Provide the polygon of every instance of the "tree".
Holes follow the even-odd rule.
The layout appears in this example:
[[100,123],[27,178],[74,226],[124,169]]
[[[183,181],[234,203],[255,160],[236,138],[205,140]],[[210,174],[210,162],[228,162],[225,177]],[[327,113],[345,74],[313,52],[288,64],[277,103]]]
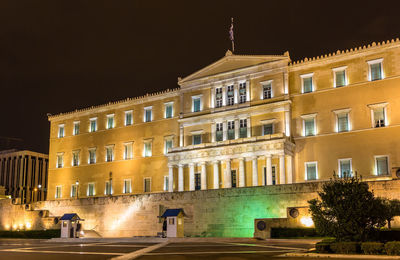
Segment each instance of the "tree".
[[391,222],[394,218],[396,216],[400,216],[400,201],[398,200],[381,199],[385,207],[385,218],[387,222],[388,228],[391,229]]
[[318,193],[321,200],[315,199],[309,201],[310,210],[317,232],[322,235],[335,237],[339,241],[364,241],[373,236],[377,230],[385,225],[388,214],[387,208],[380,198],[375,198],[373,192],[369,191],[369,187],[366,182],[362,182],[356,177],[346,177],[341,179],[336,178],[324,184],[321,192]]

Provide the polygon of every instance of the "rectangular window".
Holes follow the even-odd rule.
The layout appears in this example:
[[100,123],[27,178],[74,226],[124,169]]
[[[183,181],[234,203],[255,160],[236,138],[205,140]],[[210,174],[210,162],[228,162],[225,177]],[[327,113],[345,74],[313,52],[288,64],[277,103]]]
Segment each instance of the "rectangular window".
[[89,132],[96,132],[97,130],[97,118],[91,118],[90,121],[90,127]]
[[227,87],[227,106],[233,105],[234,103],[234,86],[232,85],[228,86]]
[[131,190],[131,179],[125,179],[124,182],[123,193],[126,194],[133,192]]
[[303,93],[308,93],[313,92],[314,88],[313,87],[313,73],[309,74],[303,75],[301,75],[302,81],[302,87]]
[[169,183],[169,177],[168,176],[164,176],[163,190],[166,191],[168,191]]
[[165,118],[172,118],[173,116],[173,103],[166,103],[165,106]]
[[64,124],[60,124],[62,125],[59,125],[58,132],[58,138],[63,138],[64,136],[65,125]]
[[216,141],[223,141],[223,123],[216,123]]
[[63,153],[59,153],[58,155],[57,153],[57,168],[63,168]]
[[89,152],[89,159],[88,163],[91,164],[95,164],[96,162],[96,150],[97,149],[93,148],[88,150]]
[[237,187],[237,175],[236,170],[231,170],[231,184],[232,188],[233,188]]
[[107,146],[106,149],[106,162],[112,162],[114,158],[114,146]]
[[114,114],[109,114],[111,115],[107,115],[107,127],[105,128],[110,129],[114,128]]
[[72,154],[72,166],[78,166],[79,164],[79,156],[80,152],[78,151],[73,151]]
[[192,98],[192,108],[193,112],[197,112],[201,111],[201,97],[197,96],[193,97]]
[[193,135],[192,138],[193,140],[192,141],[193,145],[197,145],[202,143],[202,141],[201,134],[196,134],[198,135]]
[[151,178],[144,178],[144,192],[151,192]]
[[145,141],[144,144],[144,157],[151,157],[152,155],[152,141]]
[[95,184],[93,183],[89,183],[88,186],[87,192],[87,196],[94,196],[95,194]]
[[339,176],[340,178],[347,177],[351,177],[352,175],[352,163],[351,159],[340,159],[339,162]]
[[71,198],[77,197],[77,185],[76,184],[72,184],[71,187]]
[[376,59],[378,60],[368,61],[369,67],[369,75],[370,81],[380,80],[383,79],[383,70],[382,63],[383,59]]
[[240,124],[239,133],[239,138],[246,138],[247,136],[247,119],[240,119],[239,124]]
[[263,99],[268,99],[272,98],[272,83],[270,82],[267,84],[263,85]]
[[55,198],[58,199],[62,197],[62,186],[56,186]]
[[169,139],[165,139],[164,144],[164,153],[166,154],[168,153],[168,149],[172,148],[173,146],[173,139],[171,138],[167,138]]
[[315,130],[315,118],[313,117],[311,118],[305,118],[304,121],[304,135],[307,136],[314,136],[316,131]]
[[386,125],[385,118],[385,108],[383,107],[378,107],[373,109],[374,125],[374,127],[384,127]]
[[341,113],[337,114],[337,128],[338,132],[345,132],[349,131],[349,114],[347,113]]
[[133,111],[125,111],[125,126],[128,126],[133,124]]
[[267,124],[263,125],[263,135],[269,135],[273,134],[273,124],[271,123],[269,124]]
[[246,82],[241,82],[243,83],[239,83],[239,103],[241,104],[246,102],[247,98],[246,87],[247,89]]
[[124,146],[124,159],[127,160],[132,159],[133,157],[133,142],[128,142],[130,143],[125,143]]
[[220,88],[216,88],[215,91],[215,100],[216,108],[222,107],[223,101],[222,90],[221,86]]
[[74,122],[73,135],[78,135],[80,132],[80,122],[78,121],[76,122]]
[[377,156],[375,157],[376,175],[389,175],[388,158],[388,156]]
[[195,173],[195,190],[200,190],[201,188],[201,174],[199,173]]
[[306,180],[316,180],[318,178],[317,169],[317,162],[307,162],[305,163],[306,173]]
[[112,181],[106,181],[105,184],[105,195],[112,195]]
[[336,68],[338,69],[334,69],[334,81],[335,87],[339,87],[346,86],[347,84],[346,73],[346,69],[344,68]]
[[145,108],[144,109],[144,121],[147,122],[151,122],[152,120],[152,107],[147,107]]
[[235,139],[235,122],[233,121],[228,121],[228,140],[232,140]]

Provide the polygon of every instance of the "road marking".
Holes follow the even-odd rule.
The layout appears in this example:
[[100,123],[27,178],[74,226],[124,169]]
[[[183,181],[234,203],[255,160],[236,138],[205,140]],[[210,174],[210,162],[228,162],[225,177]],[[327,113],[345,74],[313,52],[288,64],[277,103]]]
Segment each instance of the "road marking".
[[276,250],[272,251],[268,250],[261,251],[262,250],[258,251],[220,251],[202,252],[203,251],[195,252],[175,252],[155,253],[147,253],[144,255],[190,255],[209,254],[247,254],[266,253],[273,253],[288,252],[288,250]]
[[302,248],[286,247],[278,246],[268,245],[258,244],[254,244],[236,243],[224,243],[222,244],[227,244],[241,246],[258,247],[274,248],[279,249],[296,250],[307,250],[309,249]]
[[1,251],[15,252],[19,252],[38,253],[46,253],[65,254],[84,254],[101,255],[125,255],[122,253],[117,253],[99,252],[91,252],[73,251],[54,251],[46,250],[38,251],[22,249],[11,249],[7,250],[3,250]]
[[165,242],[147,247],[133,252],[116,257],[115,257],[111,259],[118,260],[129,260],[134,259],[148,253],[152,251],[160,248],[165,246],[170,243],[168,242],[169,241]]

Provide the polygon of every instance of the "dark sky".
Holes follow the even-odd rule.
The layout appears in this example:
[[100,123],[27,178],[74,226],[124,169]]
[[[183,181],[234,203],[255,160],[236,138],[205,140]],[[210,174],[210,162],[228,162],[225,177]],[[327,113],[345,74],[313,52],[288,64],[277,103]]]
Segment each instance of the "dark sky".
[[221,58],[230,46],[228,31],[231,17],[235,18],[235,45],[237,54],[280,54],[289,49],[292,60],[310,57],[377,41],[400,37],[400,22],[398,1],[377,0],[373,1],[298,1],[272,0],[256,1],[172,1],[128,1],[116,0],[104,1],[42,0],[36,1],[0,0],[0,112],[0,148],[5,148],[5,137],[19,138],[24,141],[10,144],[41,152],[48,153],[49,126],[46,113],[54,114],[165,89],[177,87],[177,77],[187,75]]

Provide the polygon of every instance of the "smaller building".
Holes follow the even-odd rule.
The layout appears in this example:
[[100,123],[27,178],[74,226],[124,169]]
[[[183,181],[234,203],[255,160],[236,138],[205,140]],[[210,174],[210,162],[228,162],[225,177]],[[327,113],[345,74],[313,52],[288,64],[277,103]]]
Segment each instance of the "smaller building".
[[167,209],[161,217],[164,218],[167,224],[167,237],[184,237],[184,216],[185,216],[184,212],[182,208],[177,208],[179,209]]
[[14,204],[28,204],[32,202],[46,200],[48,184],[48,155],[25,150],[24,151],[10,150],[6,150],[4,151],[0,151],[0,186],[5,187],[5,195],[11,196]]
[[81,229],[81,225],[80,221],[84,221],[75,213],[68,213],[63,215],[60,219],[61,222],[62,220],[61,229],[61,237],[64,238],[78,238],[79,236],[79,232]]

